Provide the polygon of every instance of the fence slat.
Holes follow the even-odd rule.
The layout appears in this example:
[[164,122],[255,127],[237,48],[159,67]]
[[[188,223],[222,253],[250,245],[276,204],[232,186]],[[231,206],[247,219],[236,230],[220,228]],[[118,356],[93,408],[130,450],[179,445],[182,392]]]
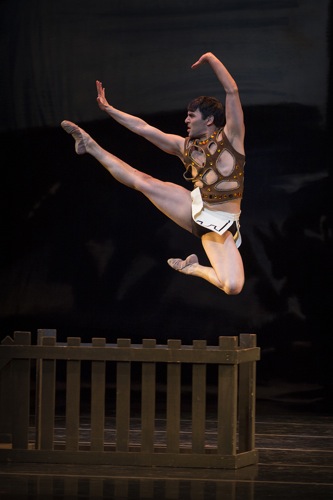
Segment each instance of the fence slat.
[[[167,382],[166,423],[167,445],[167,452],[179,453],[180,433],[180,424],[181,392],[181,365],[178,363],[168,363],[167,370]],[[173,351],[173,350],[181,348],[181,340],[174,340],[170,339],[168,342],[168,348]]]
[[[39,361],[38,372],[38,378],[36,386],[38,387],[39,395],[36,406],[38,426],[36,428],[36,448],[39,449],[52,450],[54,445],[54,429],[55,407],[56,372],[56,364],[55,360],[44,359]],[[55,345],[56,339],[55,337],[44,337],[42,340],[42,346],[48,346]]]
[[[205,433],[206,411],[206,365],[203,363],[200,364],[194,363],[192,370],[192,451],[195,453],[203,453],[205,446]],[[205,350],[207,346],[206,340],[195,340],[193,343],[193,348]],[[204,359],[205,352],[203,352],[202,359]]]
[[[156,388],[156,366],[155,362],[144,362],[142,365],[142,384],[141,388],[142,392],[141,405],[141,427],[142,431],[141,442],[141,451],[145,453],[152,453],[154,449],[155,412]],[[154,348],[156,345],[156,339],[143,339],[143,348]]]
[[[131,379],[131,365],[129,361],[125,362],[117,362],[116,401],[116,451],[127,451],[129,446],[129,433],[130,411],[130,401]],[[131,343],[130,339],[118,339],[117,344],[118,347],[129,347]]]
[[[54,395],[54,400],[55,400],[55,387],[56,381],[52,384],[52,377],[45,381],[41,371],[43,364],[46,376],[49,376],[47,374],[55,373],[56,365],[55,360],[49,360],[45,359],[36,359],[36,391],[37,397],[35,403],[35,426],[36,436],[35,445],[36,449],[53,449],[54,412],[55,406],[55,401],[47,401],[50,395]],[[43,351],[49,345],[54,347],[56,340],[56,329],[37,329],[37,345],[39,346],[43,345]],[[55,340],[52,342],[44,342],[44,337],[50,337]],[[41,429],[41,424],[40,419],[43,419],[43,429]],[[42,382],[44,379],[43,388],[42,386]],[[41,441],[43,435],[43,444]],[[48,439],[44,436],[49,436],[49,439]],[[53,442],[49,442],[51,438]],[[53,409],[53,415],[51,412]]]
[[[81,364],[80,360],[68,360],[67,363],[66,397],[66,450],[71,451],[75,451],[78,449],[79,441],[80,407],[80,386]],[[67,339],[68,347],[76,347],[80,345],[80,338],[74,337],[70,337]]]
[[[105,411],[105,388],[106,361],[92,361],[91,366],[91,451],[103,451],[104,447],[104,433]],[[105,338],[92,338],[92,346],[101,348],[105,347],[106,342]]]

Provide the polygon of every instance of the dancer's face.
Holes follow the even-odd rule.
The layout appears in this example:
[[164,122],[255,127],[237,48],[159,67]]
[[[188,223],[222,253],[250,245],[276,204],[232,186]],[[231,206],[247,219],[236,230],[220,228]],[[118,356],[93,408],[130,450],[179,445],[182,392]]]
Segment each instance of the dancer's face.
[[198,109],[195,111],[188,111],[187,118],[186,116],[185,122],[187,125],[187,132],[189,137],[193,139],[197,139],[201,138],[206,137],[208,132],[207,121],[209,119],[203,119],[201,113]]

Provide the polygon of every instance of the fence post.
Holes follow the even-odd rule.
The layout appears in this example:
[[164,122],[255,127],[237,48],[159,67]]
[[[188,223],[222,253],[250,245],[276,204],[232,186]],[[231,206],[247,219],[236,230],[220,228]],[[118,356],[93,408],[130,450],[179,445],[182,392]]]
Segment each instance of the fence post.
[[[237,397],[238,367],[236,363],[220,364],[218,368],[218,453],[222,455],[236,455],[236,450],[237,415]],[[219,347],[226,351],[231,350],[233,351],[237,349],[237,337],[219,337]]]
[[[256,362],[254,361],[245,363],[241,363],[239,367],[239,451],[244,452],[255,448],[255,413],[256,391]],[[244,349],[256,347],[256,335],[252,334],[240,334],[240,347]]]
[[[12,423],[11,412],[12,414],[11,405],[12,398],[11,375],[11,359],[1,359],[0,372],[0,442],[8,444],[12,442]],[[1,341],[1,345],[12,345],[15,343],[11,337],[7,336]]]
[[[11,408],[12,412],[12,431],[13,437],[12,444],[14,449],[28,449],[28,434],[30,411],[30,380],[31,374],[30,369],[31,363],[30,359],[13,359],[11,377],[12,383],[11,387],[12,393],[12,404]],[[31,332],[21,332],[14,332],[14,345],[31,346]]]

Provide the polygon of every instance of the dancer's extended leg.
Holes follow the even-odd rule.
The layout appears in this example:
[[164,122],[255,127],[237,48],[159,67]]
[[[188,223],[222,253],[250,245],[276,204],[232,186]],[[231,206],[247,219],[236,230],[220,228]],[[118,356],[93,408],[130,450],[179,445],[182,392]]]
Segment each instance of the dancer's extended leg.
[[176,223],[183,228],[191,232],[191,200],[190,191],[178,185],[168,182],[164,182],[157,179],[134,168],[111,153],[102,148],[91,136],[77,125],[66,120],[61,123],[62,128],[75,139],[75,149],[78,154],[88,153],[98,160],[103,166],[116,180],[130,188],[139,191],[147,197],[159,210]]

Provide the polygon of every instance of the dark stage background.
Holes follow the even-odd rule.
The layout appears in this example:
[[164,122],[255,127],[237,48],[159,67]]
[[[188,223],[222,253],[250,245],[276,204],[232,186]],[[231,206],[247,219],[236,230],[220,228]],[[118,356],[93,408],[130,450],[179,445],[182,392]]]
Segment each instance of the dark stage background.
[[[76,335],[89,342],[93,336],[107,337],[110,343],[121,337],[131,337],[133,342],[152,337],[163,343],[169,338],[181,338],[185,344],[204,337],[213,345],[220,335],[237,335],[243,332],[256,333],[263,357],[257,367],[261,385],[277,380],[313,386],[313,401],[332,399],[332,340],[331,297],[332,227],[329,142],[331,69],[331,8],[328,0],[228,0],[213,0],[204,6],[200,0],[169,1],[51,0],[4,0],[0,1],[1,43],[0,123],[2,160],[1,185],[0,338],[11,335],[14,330],[31,330],[35,336],[37,328],[57,328],[60,339]],[[247,125],[246,146],[247,154],[245,195],[242,207],[242,252],[246,274],[245,290],[238,296],[230,297],[201,280],[176,273],[166,263],[167,258],[196,252],[205,261],[200,242],[158,213],[142,196],[117,184],[92,157],[74,155],[74,141],[58,126],[63,118],[82,124],[103,146],[130,163],[159,178],[184,184],[181,163],[119,126],[100,111],[96,104],[95,79],[103,80],[110,103],[130,113],[136,114],[166,131],[185,135],[186,102],[197,95],[206,94],[225,97],[208,65],[192,72],[190,65],[207,50],[214,52],[226,65],[239,85]]]

